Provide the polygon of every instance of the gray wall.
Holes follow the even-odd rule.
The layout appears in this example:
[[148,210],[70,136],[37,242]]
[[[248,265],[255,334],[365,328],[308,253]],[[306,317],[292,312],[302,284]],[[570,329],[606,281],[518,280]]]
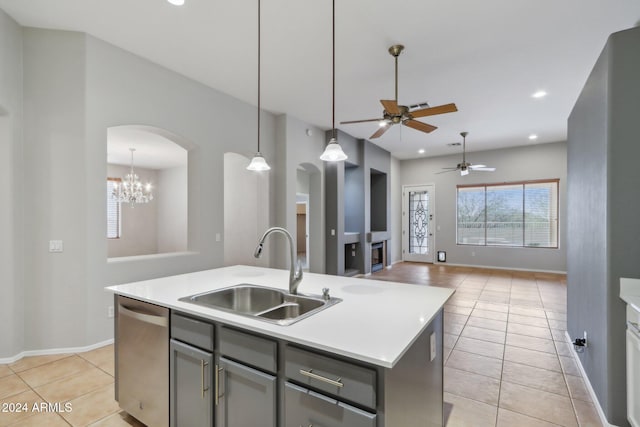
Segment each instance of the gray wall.
[[[371,272],[371,241],[368,236],[372,230],[371,213],[372,206],[371,187],[371,172],[386,174],[386,180],[382,184],[385,188],[385,203],[378,202],[374,208],[382,206],[384,214],[380,216],[386,224],[382,233],[378,233],[374,241],[387,240],[391,238],[391,205],[390,201],[391,189],[391,157],[390,153],[368,141],[356,139],[346,133],[338,131],[338,141],[349,158],[344,162],[326,163],[325,168],[326,180],[327,244],[326,248],[327,266],[327,274],[345,275],[345,232],[360,232],[360,240],[356,248],[356,256],[361,259],[349,259],[348,264],[352,267],[358,267],[363,275]],[[327,142],[331,138],[332,132],[327,130],[326,137]],[[350,245],[346,250],[349,257],[352,250]],[[387,254],[387,264],[391,263],[391,257]],[[387,246],[388,254],[391,246]]]
[[[302,167],[309,178],[309,250],[308,259],[309,271],[317,273],[325,273],[325,245],[324,228],[325,224],[324,177],[324,169],[323,162],[319,158],[324,149],[324,131],[318,128],[293,117],[285,115],[281,115],[276,118],[276,144],[277,154],[275,175],[275,221],[270,225],[278,225],[286,228],[292,235],[295,243],[297,239],[297,233],[296,194],[298,186],[298,169]],[[281,268],[289,268],[289,251],[284,236],[274,235],[273,240],[274,266]],[[309,136],[307,130],[311,132]]]
[[[223,266],[223,241],[216,242],[215,235],[223,232],[223,156],[225,152],[237,152],[249,158],[255,150],[256,128],[247,125],[246,117],[256,117],[256,108],[85,34],[28,28],[21,29],[24,45],[20,46],[21,28],[0,13],[1,55],[0,103],[13,117],[13,170],[24,181],[25,199],[20,198],[21,180],[16,180],[5,196],[16,201],[9,228],[3,219],[0,226],[13,239],[11,250],[17,254],[29,254],[23,267],[20,257],[14,258],[11,269],[1,269],[3,287],[0,358],[16,357],[21,351],[86,346],[112,338],[112,319],[107,318],[107,308],[114,302],[104,289],[107,285]],[[188,150],[189,251],[177,254],[155,255],[133,260],[107,261],[105,189],[107,128],[132,124],[166,129],[172,140]],[[263,112],[262,153],[269,159],[275,156],[275,117]],[[64,253],[48,253],[48,242],[52,239],[64,240]],[[24,151],[21,146],[20,130],[24,128]],[[20,93],[21,79],[24,79],[24,94]],[[270,207],[266,214],[271,222],[272,212]],[[18,114],[24,109],[24,124]]]
[[[402,185],[434,184],[436,210],[435,249],[447,251],[447,264],[490,266],[503,268],[562,272],[566,271],[566,258],[565,254],[566,232],[566,142],[548,144],[530,145],[523,147],[467,153],[467,161],[477,164],[486,164],[498,169],[494,172],[473,172],[463,177],[457,172],[438,174],[445,167],[453,167],[461,161],[461,152],[454,155],[401,161],[400,180],[395,185],[394,192],[400,192]],[[559,178],[560,239],[558,249],[534,248],[512,248],[456,245],[456,185],[463,184],[508,182],[549,178]],[[397,215],[401,216],[401,202],[393,205]]]
[[22,128],[23,116],[23,78],[22,31],[20,26],[0,9],[0,183],[0,199],[4,201],[0,205],[0,233],[3,237],[0,241],[0,288],[2,295],[0,301],[0,356],[17,354],[24,347],[24,287],[23,268],[24,254],[23,243],[24,239],[23,198],[23,175],[24,163],[22,159],[23,143]]
[[188,170],[186,166],[169,168],[158,170],[158,183],[155,190],[157,197],[153,200],[157,200],[158,208],[158,218],[157,222],[158,234],[158,252],[162,253],[186,251],[188,247]]
[[394,238],[389,243],[390,262],[394,263],[402,260],[402,214],[401,209],[396,208],[402,204],[401,183],[401,161],[395,157],[391,157],[390,174],[390,214],[391,234]]
[[626,427],[625,314],[625,305],[619,298],[619,278],[624,277],[640,277],[640,228],[637,223],[640,200],[636,197],[640,183],[640,171],[637,166],[640,150],[636,125],[640,119],[640,48],[640,27],[611,35],[571,113],[568,123],[568,173],[569,233],[572,237],[567,253],[568,275],[568,329],[571,337],[581,337],[584,331],[588,332],[588,348],[579,356],[609,423]]

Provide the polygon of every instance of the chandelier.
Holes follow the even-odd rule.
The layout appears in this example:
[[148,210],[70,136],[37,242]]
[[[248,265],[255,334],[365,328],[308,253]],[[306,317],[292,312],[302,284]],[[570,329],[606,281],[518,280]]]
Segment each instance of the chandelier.
[[153,196],[151,192],[151,184],[149,183],[143,185],[140,181],[138,176],[134,173],[133,164],[133,157],[135,148],[130,148],[131,154],[131,166],[130,173],[125,176],[121,183],[115,182],[111,197],[119,203],[129,203],[132,208],[135,203],[147,203],[153,199]]

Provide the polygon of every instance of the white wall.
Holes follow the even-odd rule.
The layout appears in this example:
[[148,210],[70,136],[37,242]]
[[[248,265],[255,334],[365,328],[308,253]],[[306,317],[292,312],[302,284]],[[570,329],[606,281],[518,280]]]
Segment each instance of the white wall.
[[391,235],[393,238],[387,242],[391,247],[389,251],[391,258],[391,264],[402,260],[402,220],[401,209],[397,209],[397,206],[401,206],[402,201],[401,166],[401,161],[392,155],[390,169],[390,184],[391,188],[390,197],[390,202],[391,206],[390,213]]
[[[108,250],[106,255],[110,258],[154,254],[160,252],[158,245],[159,237],[158,228],[159,203],[163,198],[156,192],[152,201],[146,204],[121,204],[121,236],[117,239],[107,239]],[[152,169],[135,167],[134,171],[143,184],[150,182],[154,184],[154,190],[161,188],[158,184],[158,173]],[[114,178],[124,178],[130,171],[130,166],[107,164],[107,176]]]
[[186,166],[157,170],[157,176],[158,180],[155,189],[156,195],[154,201],[158,205],[157,222],[157,249],[159,253],[165,253],[187,251],[188,245],[188,171]]
[[263,232],[268,228],[268,215],[263,214],[268,210],[269,181],[265,178],[270,172],[260,172],[248,171],[246,168],[250,161],[247,157],[234,153],[224,153],[224,160],[224,265],[267,265],[271,255],[269,251],[265,251],[259,261],[253,256],[256,245]]
[[[1,323],[0,358],[13,358],[22,351],[91,345],[112,338],[113,319],[107,318],[107,308],[113,304],[113,297],[103,290],[107,285],[223,266],[223,241],[215,242],[215,233],[223,234],[223,158],[225,152],[234,151],[249,157],[255,149],[255,127],[247,126],[246,117],[255,117],[256,108],[85,34],[20,27],[0,12],[0,74],[0,104],[12,117],[14,173],[17,178],[13,187],[0,195],[16,201],[10,230],[0,222],[1,231],[13,238],[12,251],[19,256],[13,263],[13,271],[0,271],[3,287],[0,309]],[[188,226],[189,252],[107,261],[105,189],[107,132],[108,127],[133,124],[166,129],[172,140],[188,150]],[[268,159],[274,154],[275,121],[272,115],[263,112],[261,150]],[[48,253],[48,240],[64,240],[64,253]],[[23,268],[21,253],[29,254]],[[22,199],[21,182],[28,197]],[[266,215],[270,222],[272,209],[268,207]],[[23,129],[24,133],[24,151],[20,137]],[[24,110],[24,124],[19,115]],[[20,90],[24,78],[24,95]]]
[[0,206],[0,232],[3,237],[0,241],[0,287],[2,295],[0,299],[0,357],[7,354],[15,354],[24,347],[24,280],[23,273],[24,251],[23,245],[24,235],[22,170],[24,164],[22,156],[23,145],[22,128],[23,119],[22,36],[21,27],[0,9],[0,171],[4,184],[0,186],[0,199],[4,201]]
[[[565,232],[566,208],[566,142],[549,144],[531,145],[515,148],[468,153],[466,160],[476,164],[485,164],[497,168],[496,172],[472,172],[468,176],[462,177],[457,172],[438,174],[445,167],[453,167],[461,161],[461,154],[446,156],[402,161],[400,165],[400,180],[395,185],[394,191],[401,191],[401,185],[434,184],[436,196],[436,226],[441,228],[435,231],[435,249],[447,251],[447,264],[471,265],[533,270],[566,272]],[[548,178],[560,178],[559,200],[560,216],[560,240],[558,249],[492,247],[456,245],[456,184],[497,183]],[[399,198],[394,203],[396,214],[401,216],[401,202]]]
[[[276,139],[278,167],[274,175],[276,182],[276,224],[287,228],[293,236],[294,242],[297,241],[296,226],[297,222],[296,207],[296,194],[298,186],[298,168],[302,167],[309,176],[309,252],[308,257],[309,271],[317,273],[325,273],[325,247],[324,226],[325,222],[324,179],[324,164],[319,158],[325,148],[324,131],[290,116],[282,115],[277,117],[277,128]],[[282,238],[278,238],[275,248],[276,253],[274,263],[280,268],[288,268],[289,264],[288,256],[289,252]],[[311,130],[311,135],[307,135],[307,130]]]

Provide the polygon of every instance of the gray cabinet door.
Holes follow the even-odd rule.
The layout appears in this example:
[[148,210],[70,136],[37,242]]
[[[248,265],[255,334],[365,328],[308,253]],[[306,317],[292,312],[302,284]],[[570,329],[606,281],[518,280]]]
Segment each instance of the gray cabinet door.
[[276,388],[277,384],[276,377],[229,360],[220,356],[217,367],[219,371],[218,376],[218,404],[216,411],[216,427],[246,427],[250,426],[271,427],[276,427]]
[[285,427],[315,426],[328,427],[376,427],[376,415],[359,409],[323,395],[287,382],[285,386]]
[[211,391],[213,358],[212,354],[172,339],[170,345],[170,427],[213,427],[213,397]]

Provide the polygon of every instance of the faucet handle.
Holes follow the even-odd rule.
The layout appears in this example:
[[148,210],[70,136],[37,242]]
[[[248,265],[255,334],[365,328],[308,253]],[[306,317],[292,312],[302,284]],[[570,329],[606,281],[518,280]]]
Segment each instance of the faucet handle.
[[322,295],[324,300],[327,301],[329,301],[331,297],[330,296],[329,291],[330,293],[330,289],[328,288],[323,288],[322,291],[323,295]]

